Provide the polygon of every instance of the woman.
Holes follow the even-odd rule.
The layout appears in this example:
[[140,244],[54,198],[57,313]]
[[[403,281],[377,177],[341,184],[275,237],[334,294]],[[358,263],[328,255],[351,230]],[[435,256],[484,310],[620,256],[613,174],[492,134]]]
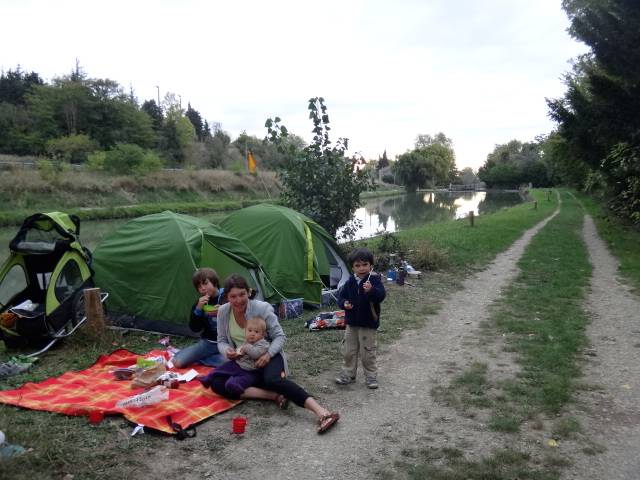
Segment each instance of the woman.
[[246,280],[241,275],[231,275],[225,280],[224,288],[228,302],[219,308],[217,330],[219,352],[228,360],[235,360],[239,355],[235,349],[245,341],[245,327],[248,319],[257,316],[265,319],[267,326],[266,339],[271,343],[268,351],[256,360],[256,367],[263,368],[262,387],[248,387],[240,396],[225,389],[225,383],[228,378],[227,374],[214,372],[211,378],[211,388],[217,393],[227,398],[258,399],[275,401],[280,408],[286,408],[289,399],[299,406],[306,408],[315,414],[318,420],[317,433],[324,433],[334,425],[340,417],[337,412],[331,412],[322,406],[302,388],[285,377],[287,369],[282,349],[286,338],[271,305],[265,302],[250,299],[250,289]]

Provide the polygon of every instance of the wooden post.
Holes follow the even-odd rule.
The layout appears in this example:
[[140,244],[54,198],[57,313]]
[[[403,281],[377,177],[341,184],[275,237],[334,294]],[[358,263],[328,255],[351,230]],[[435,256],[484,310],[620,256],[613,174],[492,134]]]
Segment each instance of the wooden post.
[[474,212],[472,209],[469,213],[469,218],[471,227],[474,227]]
[[83,291],[85,306],[85,313],[87,317],[87,327],[89,334],[97,338],[101,336],[105,329],[105,325],[104,310],[101,301],[100,288],[88,288]]
[[537,210],[537,205],[538,207],[537,201],[534,201],[534,210]]
[[547,193],[547,201],[550,201],[551,195],[551,190],[548,190]]

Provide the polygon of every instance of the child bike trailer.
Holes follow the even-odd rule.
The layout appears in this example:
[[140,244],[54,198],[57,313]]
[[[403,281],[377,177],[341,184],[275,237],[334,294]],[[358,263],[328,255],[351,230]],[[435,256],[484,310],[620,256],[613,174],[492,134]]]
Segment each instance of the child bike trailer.
[[25,219],[17,234],[10,243],[10,255],[0,269],[0,337],[8,348],[34,347],[43,349],[33,355],[44,352],[59,339],[69,335],[85,320],[83,288],[93,287],[90,251],[79,242],[80,222],[77,216],[59,212],[35,214]]

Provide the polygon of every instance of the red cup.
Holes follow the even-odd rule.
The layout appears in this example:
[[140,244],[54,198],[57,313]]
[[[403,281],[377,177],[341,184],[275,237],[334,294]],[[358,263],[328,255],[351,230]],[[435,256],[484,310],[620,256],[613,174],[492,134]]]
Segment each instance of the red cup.
[[246,417],[242,416],[235,416],[232,420],[232,432],[235,434],[244,434],[247,422],[247,421]]
[[98,410],[94,410],[94,411],[89,412],[89,422],[92,424],[98,424],[102,422],[104,418],[104,412]]

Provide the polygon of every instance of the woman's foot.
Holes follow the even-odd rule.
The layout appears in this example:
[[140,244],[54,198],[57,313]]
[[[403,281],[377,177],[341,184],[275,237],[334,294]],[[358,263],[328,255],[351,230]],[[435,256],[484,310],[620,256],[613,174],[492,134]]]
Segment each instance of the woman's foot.
[[335,423],[339,420],[340,416],[338,412],[328,412],[320,417],[318,420],[317,434],[322,434],[326,432],[335,425]]
[[211,385],[209,376],[207,375],[201,375],[196,377],[196,379],[201,383],[204,388],[210,388]]

